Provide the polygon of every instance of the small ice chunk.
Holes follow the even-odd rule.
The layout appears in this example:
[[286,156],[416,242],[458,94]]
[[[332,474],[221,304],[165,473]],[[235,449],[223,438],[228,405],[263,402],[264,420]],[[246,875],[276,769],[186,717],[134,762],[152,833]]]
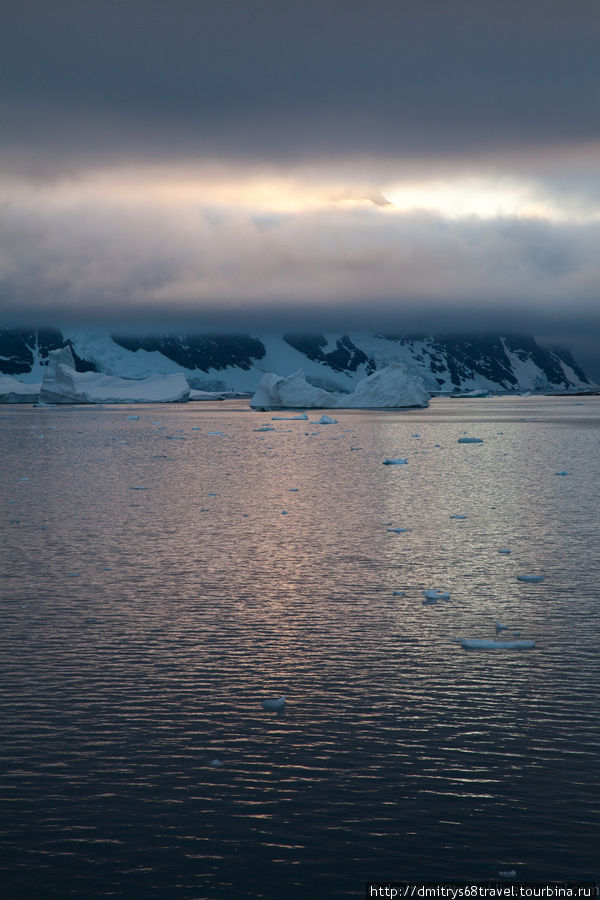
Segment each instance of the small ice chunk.
[[286,695],[284,695],[280,698],[276,699],[266,699],[261,702],[262,707],[267,711],[272,711],[279,712],[283,710],[285,706],[286,699]]
[[424,597],[428,600],[432,600],[434,601],[441,600],[450,600],[450,592],[446,591],[430,590],[426,590],[422,592]]
[[287,515],[288,514],[287,509],[286,511],[285,509],[281,511],[282,516],[283,515]]
[[449,516],[452,519],[456,519],[463,520],[467,518],[467,516],[462,514],[454,514]]
[[212,435],[223,435],[223,432],[218,430],[214,430],[212,431],[208,431],[207,434]]
[[409,462],[407,458],[387,458],[383,460],[383,465],[389,466],[396,465],[405,465]]
[[308,419],[308,415],[305,413],[293,416],[271,416],[272,420],[281,421],[303,421]]
[[69,574],[68,572],[68,577],[78,577],[80,573],[78,572],[70,572]]
[[555,473],[555,475],[560,476],[565,476],[569,474],[569,472],[565,470],[561,470],[561,471]]
[[511,552],[511,550],[507,548],[501,548],[503,549],[498,549],[498,553],[501,554],[509,555]]
[[392,592],[393,595],[398,596],[406,596],[406,591],[394,590]]
[[513,649],[531,649],[535,646],[535,642],[526,640],[522,641],[504,641],[472,639],[459,639],[458,641],[464,649],[498,649],[502,650]]
[[512,878],[516,876],[516,870],[512,869],[510,870],[500,870],[498,874],[502,877],[508,878]]
[[290,492],[298,492],[299,489],[297,488],[292,488],[287,490]]
[[526,574],[524,575],[517,575],[517,580],[519,581],[531,583],[538,583],[544,581],[545,576],[537,574]]
[[327,425],[332,424],[338,424],[338,420],[334,419],[326,414],[323,414],[320,419],[316,422],[310,423],[313,424]]
[[222,767],[224,764],[220,759],[216,758],[209,763],[213,767]]
[[398,527],[396,528],[392,527],[394,528],[387,528],[387,532],[400,533],[405,533],[411,531],[411,529]]
[[473,443],[483,443],[483,439],[479,438],[471,437],[462,437],[458,439],[458,443],[462,444]]
[[508,626],[500,623],[496,621],[495,626],[496,634],[499,634],[501,631],[508,630]]
[[127,418],[129,420],[139,420],[139,415],[131,414],[133,415],[128,415]]
[[150,488],[146,486],[141,486],[137,485],[139,486],[133,486],[129,489],[134,490],[149,490]]
[[[273,426],[269,425],[264,425],[257,428],[253,429],[254,432],[272,432],[276,430]],[[209,432],[211,434],[216,432]]]

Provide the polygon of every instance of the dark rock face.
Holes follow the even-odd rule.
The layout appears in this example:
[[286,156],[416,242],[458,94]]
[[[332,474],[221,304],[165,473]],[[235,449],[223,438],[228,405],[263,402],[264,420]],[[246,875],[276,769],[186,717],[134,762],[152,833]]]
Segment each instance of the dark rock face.
[[343,335],[336,340],[336,349],[325,354],[321,348],[327,345],[327,339],[322,335],[299,335],[287,334],[282,337],[292,347],[302,353],[310,359],[328,365],[332,370],[340,372],[345,371],[354,372],[360,365],[365,364],[368,375],[376,370],[375,362],[366,355],[360,348],[356,347],[347,335]]
[[209,336],[196,334],[179,336],[174,335],[150,336],[143,338],[112,334],[112,339],[118,344],[126,349],[133,351],[140,349],[148,351],[157,351],[184,368],[206,371],[210,369],[222,369],[233,366],[246,370],[251,369],[255,360],[261,359],[265,354],[265,349],[260,340],[244,335],[225,335]]
[[64,342],[61,332],[53,329],[44,328],[42,329],[6,329],[0,330],[0,370],[3,374],[16,376],[30,372],[36,357],[43,363],[48,361],[48,355],[51,350],[63,348]]

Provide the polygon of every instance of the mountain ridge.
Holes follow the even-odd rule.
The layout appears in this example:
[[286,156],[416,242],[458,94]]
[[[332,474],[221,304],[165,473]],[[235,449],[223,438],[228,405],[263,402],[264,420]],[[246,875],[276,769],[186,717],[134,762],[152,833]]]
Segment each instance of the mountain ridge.
[[50,351],[70,345],[78,371],[97,371],[122,377],[141,378],[157,372],[167,374],[183,371],[192,389],[254,391],[266,371],[286,376],[302,368],[309,383],[330,390],[351,392],[359,380],[390,364],[402,363],[410,373],[422,377],[428,392],[439,393],[479,390],[502,391],[538,390],[553,391],[585,390],[596,387],[565,348],[541,346],[532,336],[509,334],[416,335],[357,332],[266,334],[207,334],[200,332],[138,335],[117,332],[46,328],[0,329],[0,372],[29,383],[42,379]]

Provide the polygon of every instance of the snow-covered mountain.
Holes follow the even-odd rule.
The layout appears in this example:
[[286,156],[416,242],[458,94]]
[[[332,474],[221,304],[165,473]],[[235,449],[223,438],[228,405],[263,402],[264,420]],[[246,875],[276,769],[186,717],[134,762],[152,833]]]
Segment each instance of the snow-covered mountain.
[[232,390],[254,392],[266,371],[286,376],[303,369],[309,384],[332,391],[353,391],[358,381],[390,364],[402,363],[410,373],[422,377],[429,392],[488,390],[496,391],[589,389],[596,387],[584,373],[567,350],[540,346],[532,337],[519,335],[413,336],[369,333],[246,335],[168,334],[148,335],[46,329],[0,329],[0,372],[26,383],[41,382],[47,366],[49,351],[70,344],[78,371],[94,371],[126,378],[145,378],[154,374],[184,373],[191,388],[208,391]]

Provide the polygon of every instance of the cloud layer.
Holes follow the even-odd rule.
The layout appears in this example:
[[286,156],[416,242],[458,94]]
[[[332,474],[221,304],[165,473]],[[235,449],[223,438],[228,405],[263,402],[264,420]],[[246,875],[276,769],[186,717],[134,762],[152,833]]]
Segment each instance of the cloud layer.
[[59,5],[33,0],[7,0],[0,40],[4,71],[0,92],[4,128],[0,154],[0,316],[4,322],[25,317],[189,321],[200,327],[374,327],[390,330],[463,330],[471,328],[528,329],[543,337],[576,342],[587,355],[600,332],[598,239],[600,226],[599,17],[596,0],[526,0],[513,9],[484,0],[422,0],[418,2],[339,0],[282,3],[277,0],[142,0],[63,0]]

